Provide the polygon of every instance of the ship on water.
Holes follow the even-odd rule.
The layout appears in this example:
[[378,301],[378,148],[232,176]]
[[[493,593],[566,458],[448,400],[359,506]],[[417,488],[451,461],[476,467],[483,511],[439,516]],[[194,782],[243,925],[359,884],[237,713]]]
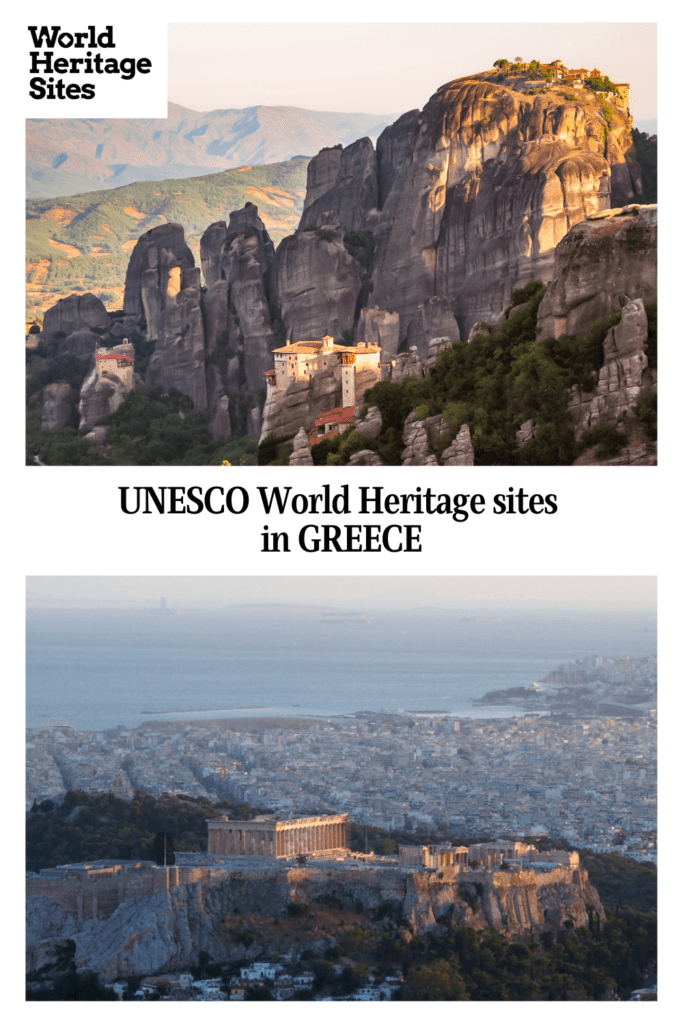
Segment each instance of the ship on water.
[[477,623],[492,622],[496,622],[498,623],[502,621],[502,617],[498,616],[465,615],[462,616],[463,621]]
[[323,614],[320,620],[321,624],[326,625],[371,625],[371,619],[363,612],[332,612]]

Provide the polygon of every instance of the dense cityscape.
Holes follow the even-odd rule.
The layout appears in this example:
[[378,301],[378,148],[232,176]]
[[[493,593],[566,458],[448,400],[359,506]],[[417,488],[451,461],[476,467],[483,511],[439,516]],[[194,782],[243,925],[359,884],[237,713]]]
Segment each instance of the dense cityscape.
[[[195,722],[152,722],[141,727],[81,732],[55,719],[27,732],[27,805],[49,799],[58,800],[70,789],[132,797],[136,791],[158,795],[164,792],[221,799],[269,809],[284,817],[346,811],[357,824],[460,836],[545,834],[597,850],[613,849],[637,859],[656,861],[656,708],[654,700],[619,707],[615,695],[606,703],[604,673],[598,686],[611,714],[568,709],[544,714],[520,712],[517,718],[457,718],[443,711],[362,712],[323,719],[235,719]],[[654,692],[651,675],[643,684],[644,667],[654,675],[656,659],[621,659],[618,675],[625,693],[624,660],[649,693]],[[573,671],[575,685],[585,675],[580,662],[548,677],[555,685],[554,700]],[[583,688],[584,704],[593,706]]]

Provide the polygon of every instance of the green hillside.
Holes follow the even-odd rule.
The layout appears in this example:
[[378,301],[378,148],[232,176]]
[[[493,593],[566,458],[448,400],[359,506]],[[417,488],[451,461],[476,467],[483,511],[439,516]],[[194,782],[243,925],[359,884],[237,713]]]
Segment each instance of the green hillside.
[[296,229],[305,198],[307,157],[298,157],[283,163],[243,167],[201,177],[139,182],[119,188],[60,198],[32,201],[27,203],[26,250],[27,313],[31,320],[64,296],[79,291],[89,291],[99,296],[109,309],[121,308],[127,266],[131,250],[142,233],[168,221],[182,224],[189,244],[198,263],[200,236],[211,223],[228,219],[230,212],[242,208],[246,202],[254,202],[275,244]]

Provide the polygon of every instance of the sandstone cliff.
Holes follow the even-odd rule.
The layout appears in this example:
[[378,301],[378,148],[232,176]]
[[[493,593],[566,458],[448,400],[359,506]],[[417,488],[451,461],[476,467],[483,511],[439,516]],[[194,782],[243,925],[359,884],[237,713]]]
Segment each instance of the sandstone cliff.
[[[66,337],[77,331],[89,330],[96,327],[103,327],[109,324],[109,315],[102,301],[91,293],[73,294],[61,300],[45,312],[41,340],[46,341],[51,341],[58,332],[62,332]],[[66,351],[62,354],[72,354]]]
[[361,288],[361,268],[356,259],[349,254],[344,246],[344,227],[335,213],[324,213],[317,217],[315,229],[302,231],[283,240],[279,247],[269,273],[270,294],[275,305],[280,308],[287,338],[293,342],[304,339],[318,339],[327,334],[341,340],[344,331],[353,328],[356,304]]
[[628,206],[596,213],[574,228],[562,239],[555,252],[552,278],[538,311],[539,340],[564,334],[584,334],[593,322],[620,308],[620,296],[625,294],[633,298],[641,298],[646,304],[656,297],[657,263],[657,206]]
[[342,150],[327,150],[312,159],[308,166],[307,194],[298,230],[302,230],[309,225],[316,225],[318,216],[327,212],[334,212],[347,231],[365,230],[368,214],[378,206],[378,183],[374,149],[369,138],[362,138]]
[[[438,334],[455,340],[459,336],[450,329],[455,317],[466,337],[475,321],[491,321],[507,306],[513,287],[533,279],[551,279],[554,248],[572,226],[607,206],[628,203],[640,189],[640,174],[633,156],[630,113],[616,96],[579,89],[573,91],[552,85],[536,96],[527,92],[531,84],[512,78],[500,85],[492,74],[484,73],[449,83],[438,90],[421,112],[410,111],[381,134],[373,162],[369,140],[360,140],[346,149],[321,152],[309,165],[309,190],[300,229],[316,222],[320,213],[332,212],[348,230],[373,229],[376,245],[372,276],[372,303],[378,308],[400,314],[400,339],[425,355],[429,341]],[[440,302],[442,324],[435,328],[424,315],[427,302]],[[308,273],[300,265],[299,291],[308,288]]]
[[160,386],[165,393],[174,388],[191,398],[197,411],[205,414],[207,410],[204,328],[200,304],[200,273],[198,268],[183,268],[175,263],[145,271],[142,276],[141,293],[147,321],[148,339],[157,341],[147,368],[146,383],[151,387]]
[[[201,239],[202,268],[208,287],[201,298],[205,333],[207,399],[210,428],[215,438],[227,436],[232,432],[244,433],[260,419],[261,394],[265,386],[265,371],[271,368],[274,342],[265,283],[265,277],[274,258],[274,248],[255,205],[249,203],[241,210],[231,213],[228,224],[220,222],[209,227]],[[247,409],[253,410],[248,418]]]
[[[166,290],[167,276],[171,267],[178,266],[182,269],[194,267],[194,258],[184,239],[184,230],[180,224],[169,223],[153,228],[142,235],[133,249],[126,274],[124,300],[124,310],[127,315],[139,316],[143,314],[142,279],[144,273],[150,270],[157,271],[157,285],[162,292]],[[151,338],[157,337],[152,328]]]
[[[247,954],[239,928],[231,928],[231,915],[247,913],[264,917],[261,939],[249,946],[248,956],[265,956],[277,943],[276,933],[268,929],[268,919],[285,917],[290,901],[310,903],[332,899],[371,911],[393,904],[418,934],[436,926],[438,919],[450,918],[480,930],[491,927],[510,937],[563,926],[567,921],[578,927],[587,926],[589,908],[600,917],[605,917],[598,894],[588,882],[585,872],[571,872],[561,869],[539,874],[530,871],[489,873],[473,872],[447,878],[431,873],[361,866],[339,870],[330,864],[292,868],[282,864],[264,865],[230,870],[204,870],[196,880],[147,897],[123,900],[109,916],[80,920],[54,897],[36,897],[27,899],[27,962],[30,970],[47,961],[57,945],[65,939],[74,940],[76,968],[96,971],[104,981],[128,975],[144,975],[189,968],[202,950],[220,962],[242,960]],[[318,946],[333,945],[333,938],[320,935]]]
[[72,413],[72,389],[68,383],[51,383],[44,388],[42,394],[42,407],[41,430],[55,430],[69,423]]

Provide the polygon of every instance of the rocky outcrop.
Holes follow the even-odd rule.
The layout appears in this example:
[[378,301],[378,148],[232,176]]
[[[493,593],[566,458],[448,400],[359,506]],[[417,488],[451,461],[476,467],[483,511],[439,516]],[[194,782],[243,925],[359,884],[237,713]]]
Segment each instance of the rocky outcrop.
[[[371,226],[376,244],[372,278],[372,298],[377,307],[400,313],[400,336],[424,354],[433,336],[459,337],[451,328],[456,320],[467,336],[473,323],[494,318],[508,305],[513,288],[534,278],[550,280],[554,247],[572,226],[611,204],[629,202],[639,184],[638,166],[633,162],[630,113],[611,96],[601,98],[587,89],[575,100],[567,99],[564,89],[552,87],[540,95],[528,95],[521,89],[497,83],[486,73],[449,83],[437,91],[422,112],[411,111],[385,130],[377,141],[376,165],[378,218],[372,209],[368,181],[374,181],[369,149],[360,168],[359,148],[320,154],[311,164],[311,194],[301,225],[311,223],[319,210],[332,209],[347,226]],[[428,303],[437,299],[442,322],[425,324]],[[346,182],[359,196],[355,210],[347,213]],[[610,106],[608,123],[600,101]]]
[[89,361],[96,349],[102,342],[102,335],[84,327],[71,333],[58,344],[58,355],[68,355],[80,359]]
[[283,440],[294,437],[302,426],[307,431],[314,427],[316,417],[324,412],[329,412],[341,403],[341,383],[335,378],[333,369],[316,374],[311,380],[302,379],[294,382],[284,392],[268,388],[264,411],[260,442],[275,437]]
[[98,420],[114,412],[119,408],[130,389],[116,376],[111,374],[105,379],[99,380],[94,366],[85,379],[81,388],[78,410],[80,418],[79,429],[94,426]]
[[474,450],[472,445],[468,426],[464,423],[454,438],[454,430],[441,414],[419,420],[414,409],[406,418],[403,434],[403,441],[406,446],[401,455],[401,465],[434,465],[467,466],[474,464]]
[[[315,426],[316,417],[342,405],[342,384],[334,369],[317,372],[311,379],[298,379],[286,389],[268,389],[264,408],[260,442],[273,438],[284,440],[292,439],[302,426],[307,433]],[[377,381],[372,370],[361,370],[355,374],[355,406],[360,404],[366,391]]]
[[275,256],[275,249],[266,228],[258,214],[258,208],[255,204],[248,202],[243,209],[230,213],[229,222],[222,221],[212,224],[204,233],[200,242],[201,267],[205,282],[209,288],[218,281],[228,276],[224,258],[233,241],[239,236],[254,240],[249,248],[251,254],[259,263],[262,275],[265,275]]
[[411,346],[409,351],[398,354],[392,363],[391,376],[392,383],[400,384],[407,379],[414,378],[422,378],[424,375],[423,364],[417,346]]
[[303,231],[282,240],[269,273],[270,294],[275,305],[280,308],[287,338],[292,341],[321,338],[328,334],[341,341],[344,331],[353,328],[356,303],[361,289],[361,269],[359,263],[344,248],[344,228],[336,215],[324,213],[316,219],[316,229]]
[[55,430],[69,423],[72,413],[72,389],[68,383],[51,383],[44,388],[42,394],[42,409],[41,430]]
[[312,159],[308,167],[307,194],[299,227],[300,231],[309,225],[316,225],[320,215],[329,212],[334,213],[347,231],[357,231],[366,229],[368,213],[378,207],[378,189],[377,172],[374,149],[369,138],[362,138],[342,150],[324,151]]
[[[596,425],[615,425],[635,420],[637,403],[643,384],[648,362],[645,350],[648,337],[648,327],[647,318],[642,300],[638,299],[626,304],[623,308],[620,322],[609,330],[603,344],[604,361],[594,392],[582,393],[576,384],[570,390],[568,400],[568,412],[577,440],[581,440],[584,435]],[[648,379],[647,384],[653,383]]]
[[434,337],[429,343],[427,354],[423,364],[423,370],[424,376],[429,376],[439,357],[445,350],[451,347],[453,343],[451,338],[447,337]]
[[145,271],[142,276],[141,294],[148,325],[148,338],[157,340],[147,368],[146,384],[151,387],[161,387],[165,393],[174,388],[191,398],[197,411],[203,413],[207,411],[204,328],[200,304],[200,273],[198,268],[191,267],[183,270],[180,265],[168,266],[165,260],[161,266]]
[[450,437],[452,433],[451,427],[440,414],[423,420],[418,420],[414,409],[406,419],[403,432],[403,441],[406,446],[401,455],[401,465],[439,465],[439,460],[434,449],[443,440]]
[[398,351],[400,340],[399,330],[400,320],[398,313],[392,312],[375,307],[361,309],[355,335],[355,344],[363,343],[380,346],[382,350],[380,360],[383,370],[383,377],[388,376],[390,366]]
[[555,252],[552,280],[538,310],[539,340],[564,334],[579,335],[585,334],[594,321],[608,316],[622,305],[621,296],[641,297],[646,304],[656,297],[657,255],[657,206],[633,206],[609,210],[592,216],[576,226],[560,241]]
[[[567,926],[587,927],[590,911],[599,919],[605,919],[598,895],[583,871],[467,873],[461,876],[440,877],[435,873],[360,866],[350,870],[336,869],[330,864],[294,868],[265,862],[263,866],[197,871],[195,880],[153,895],[123,900],[108,917],[79,920],[51,896],[28,898],[26,926],[27,964],[30,970],[49,959],[49,951],[70,938],[75,944],[76,969],[96,971],[102,980],[185,969],[196,963],[200,949],[221,963],[245,958],[240,928],[230,928],[235,914],[249,912],[252,932],[257,914],[264,918],[262,934],[249,949],[250,958],[277,949],[277,930],[267,927],[272,918],[284,919],[291,900],[307,903],[334,898],[349,906],[359,903],[369,911],[394,904],[406,918],[415,932],[422,933],[436,926],[437,919],[449,918],[482,931],[490,926],[510,938]],[[322,940],[321,952],[335,941],[331,935]]]
[[[124,299],[124,310],[126,314],[138,317],[145,313],[142,291],[143,275],[148,271],[154,271],[157,279],[157,286],[162,294],[166,292],[168,274],[171,268],[179,267],[181,271],[194,267],[194,258],[191,251],[185,242],[183,227],[179,224],[167,223],[156,227],[142,235],[133,249],[126,273]],[[148,321],[148,337],[154,339],[158,338],[158,333]]]
[[[56,334],[61,332],[66,336],[85,330],[97,327],[107,327],[109,323],[109,315],[102,301],[91,293],[74,294],[62,299],[45,312],[41,337],[41,341],[49,342]],[[73,354],[67,351],[63,354]]]
[[360,409],[357,409],[354,415],[355,419],[355,429],[372,439],[377,438],[381,432],[382,426],[382,418],[380,410],[376,406],[372,406],[368,410],[364,417],[360,415]]
[[386,465],[378,453],[369,449],[364,449],[353,454],[350,459],[348,465],[351,466],[381,466]]
[[290,466],[313,466],[313,461],[307,434],[302,426],[294,438],[293,445],[293,450],[288,461]]
[[463,424],[451,444],[443,451],[441,459],[442,465],[455,466],[474,466],[474,450],[471,440],[469,428],[467,424]]
[[[249,202],[242,210],[231,213],[228,224],[221,222],[210,226],[201,238],[202,271],[209,286],[202,297],[206,350],[206,376],[209,425],[214,438],[225,437],[232,433],[251,432],[246,408],[265,387],[265,370],[272,368],[272,351],[274,343],[264,277],[274,257],[274,248],[255,205]],[[261,406],[253,407],[259,420]],[[256,424],[252,415],[251,429]]]
[[452,346],[452,340],[447,337],[435,337],[430,340],[425,357],[421,357],[417,346],[411,346],[408,351],[398,354],[392,362],[390,377],[393,383],[400,383],[409,378],[421,378],[430,374],[437,360],[441,353]]

